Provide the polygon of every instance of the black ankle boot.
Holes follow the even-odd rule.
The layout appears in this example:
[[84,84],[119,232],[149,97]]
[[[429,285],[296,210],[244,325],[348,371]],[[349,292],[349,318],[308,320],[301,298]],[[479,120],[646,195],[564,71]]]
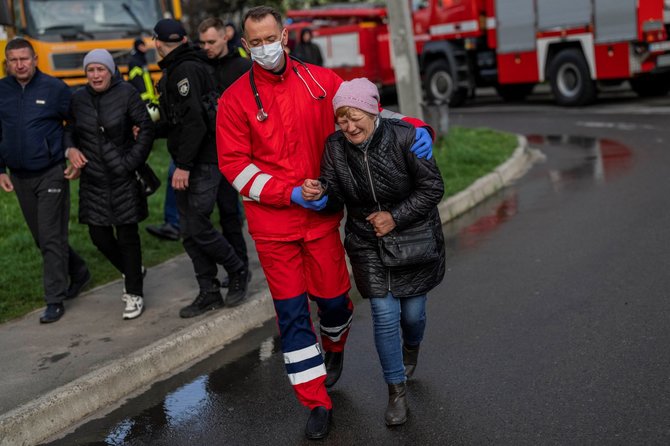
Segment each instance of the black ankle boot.
[[403,343],[403,363],[405,367],[405,376],[409,379],[413,374],[416,368],[418,360],[420,345],[413,346],[411,347]]
[[308,439],[313,440],[322,439],[326,437],[328,433],[332,414],[332,410],[329,410],[322,406],[312,409],[305,429],[305,434]]
[[326,352],[325,354],[324,363],[326,368],[327,374],[325,382],[325,386],[328,388],[332,387],[339,379],[341,375],[343,366],[343,352]]
[[406,385],[404,382],[397,384],[388,384],[389,398],[388,405],[385,414],[385,421],[388,426],[400,425],[405,423],[407,419],[407,415],[409,411],[406,398]]

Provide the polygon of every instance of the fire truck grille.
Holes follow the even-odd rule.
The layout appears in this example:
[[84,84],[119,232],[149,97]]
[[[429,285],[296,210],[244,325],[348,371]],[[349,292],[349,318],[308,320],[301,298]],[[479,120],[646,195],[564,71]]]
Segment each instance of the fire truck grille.
[[[51,57],[52,66],[54,70],[75,70],[82,69],[83,60],[87,52],[79,52],[75,53],[68,53],[52,54]],[[127,65],[130,59],[130,51],[126,50],[119,50],[115,51],[110,51],[117,66],[123,66]],[[146,54],[148,64],[154,64],[157,60],[157,55],[155,49],[149,49]]]

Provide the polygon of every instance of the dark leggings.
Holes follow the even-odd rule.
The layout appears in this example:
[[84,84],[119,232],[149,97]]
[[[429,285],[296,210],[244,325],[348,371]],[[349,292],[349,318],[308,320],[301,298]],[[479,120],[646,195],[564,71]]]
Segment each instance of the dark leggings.
[[138,224],[131,224],[112,226],[105,226],[89,225],[89,232],[92,242],[97,248],[113,265],[118,271],[125,275],[125,288],[127,293],[139,296],[143,296],[142,258],[141,247]]

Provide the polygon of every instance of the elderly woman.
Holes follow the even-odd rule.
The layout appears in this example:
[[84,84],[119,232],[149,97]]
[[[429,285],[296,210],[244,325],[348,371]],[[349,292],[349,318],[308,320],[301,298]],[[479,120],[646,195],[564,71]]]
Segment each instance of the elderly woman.
[[[303,184],[302,193],[305,200],[319,200],[326,194],[329,200],[325,211],[338,209],[345,205],[347,209],[345,248],[351,263],[357,288],[363,297],[369,299],[372,311],[375,343],[389,392],[388,406],[385,413],[385,421],[388,426],[402,424],[407,420],[406,381],[414,372],[426,323],[426,293],[440,283],[445,271],[444,241],[437,206],[443,195],[443,181],[434,160],[419,159],[409,150],[415,138],[415,128],[401,120],[380,118],[378,108],[379,96],[376,86],[366,79],[362,78],[342,83],[333,100],[337,125],[341,128],[327,139],[321,166],[320,180],[307,179]],[[396,252],[398,259],[389,258],[389,252],[415,234],[425,234],[422,240],[415,239],[413,245],[420,255],[411,258],[412,251]]]
[[110,52],[97,48],[84,57],[84,68],[88,83],[73,94],[70,109],[71,119],[66,128],[65,137],[67,157],[74,166],[81,169],[79,197],[79,221],[88,225],[92,242],[103,255],[122,273],[125,282],[122,298],[125,303],[123,319],[132,319],[140,316],[144,308],[142,256],[138,225],[148,214],[147,201],[136,178],[135,170],[145,163],[153,144],[153,126],[144,104],[135,88],[121,79]]

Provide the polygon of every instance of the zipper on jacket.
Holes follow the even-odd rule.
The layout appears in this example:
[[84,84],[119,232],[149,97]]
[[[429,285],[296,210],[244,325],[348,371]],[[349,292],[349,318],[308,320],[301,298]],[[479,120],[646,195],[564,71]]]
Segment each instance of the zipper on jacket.
[[[377,199],[372,177],[367,153],[368,151],[367,146],[363,151],[364,156],[364,160],[370,184],[370,186],[374,201],[377,203],[378,209],[381,213],[381,207]],[[386,267],[387,277],[387,290],[390,294],[391,290],[391,274],[390,267]],[[378,246],[381,250],[381,244],[378,239]]]
[[19,141],[18,145],[19,155],[19,168],[23,169],[27,168],[24,165],[24,160],[25,154],[23,148],[23,140],[22,136],[23,132],[19,129],[23,129],[24,113],[25,90],[25,86],[22,86],[21,96],[20,96],[18,116],[19,118],[17,128],[20,130],[17,132]]

